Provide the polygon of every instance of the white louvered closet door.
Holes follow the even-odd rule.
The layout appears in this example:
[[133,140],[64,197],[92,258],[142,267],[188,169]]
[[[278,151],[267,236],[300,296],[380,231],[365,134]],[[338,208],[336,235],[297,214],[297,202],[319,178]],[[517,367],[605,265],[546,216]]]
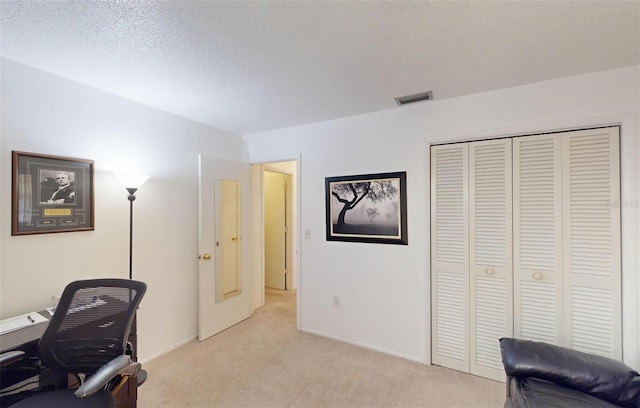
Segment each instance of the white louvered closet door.
[[513,139],[513,179],[514,273],[514,337],[526,340],[541,341],[553,344],[563,344],[564,317],[563,296],[562,244],[562,147],[561,138],[554,134],[520,137]]
[[563,256],[565,283],[564,297],[567,304],[567,321],[565,332],[567,347],[618,359],[622,358],[621,335],[621,276],[620,253],[620,215],[619,128],[609,128],[570,132],[563,135]]
[[511,139],[500,139],[469,143],[469,172],[470,280],[470,373],[501,381],[505,378],[498,339],[513,336],[512,292],[512,182]]
[[431,204],[432,360],[436,364],[498,380],[504,379],[497,339],[506,336],[550,343],[618,359],[622,358],[621,297],[619,127],[596,129],[431,147]]
[[432,359],[433,363],[465,372],[469,372],[469,345],[468,306],[469,298],[468,275],[468,206],[467,202],[468,174],[468,144],[454,144],[453,145],[433,146],[431,150],[431,248],[432,310]]

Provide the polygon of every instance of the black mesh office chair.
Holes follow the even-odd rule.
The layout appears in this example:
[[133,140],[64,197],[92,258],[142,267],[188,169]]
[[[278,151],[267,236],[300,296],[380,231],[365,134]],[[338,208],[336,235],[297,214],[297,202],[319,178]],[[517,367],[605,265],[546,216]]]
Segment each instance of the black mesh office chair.
[[[94,279],[72,282],[66,287],[48,326],[38,345],[38,356],[43,366],[60,373],[75,375],[80,385],[79,388],[37,392],[14,404],[12,408],[37,407],[115,407],[114,395],[129,377],[135,377],[141,369],[140,363],[133,361],[127,351],[127,340],[136,311],[146,290],[146,283],[124,279]],[[13,352],[3,357],[8,360],[14,360],[20,356]],[[4,364],[0,355],[0,367]]]

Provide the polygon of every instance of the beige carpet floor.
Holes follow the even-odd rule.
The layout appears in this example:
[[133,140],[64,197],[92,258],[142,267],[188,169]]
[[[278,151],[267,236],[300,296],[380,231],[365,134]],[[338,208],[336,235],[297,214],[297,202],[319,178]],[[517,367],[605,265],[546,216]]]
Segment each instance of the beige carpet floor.
[[268,289],[265,306],[257,310],[254,316],[203,342],[194,341],[149,362],[144,367],[148,372],[148,381],[139,389],[138,408],[215,407],[293,407],[310,408],[339,407],[343,408],[360,407],[502,407],[505,393],[504,384],[440,367],[421,364],[319,336],[297,331],[295,327],[295,293]]

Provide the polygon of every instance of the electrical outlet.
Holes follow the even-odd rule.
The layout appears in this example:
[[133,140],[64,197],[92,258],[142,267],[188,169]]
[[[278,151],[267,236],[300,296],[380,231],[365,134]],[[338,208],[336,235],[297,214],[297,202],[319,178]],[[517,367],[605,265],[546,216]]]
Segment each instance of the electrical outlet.
[[310,229],[306,229],[304,232],[304,238],[306,239],[310,239],[311,237],[311,231]]
[[333,299],[333,307],[339,308],[341,304],[341,300],[339,296],[334,296]]

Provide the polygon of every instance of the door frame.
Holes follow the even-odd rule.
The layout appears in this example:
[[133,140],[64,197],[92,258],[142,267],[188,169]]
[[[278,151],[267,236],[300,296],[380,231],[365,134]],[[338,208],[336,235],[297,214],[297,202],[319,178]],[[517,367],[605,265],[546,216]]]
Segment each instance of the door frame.
[[250,161],[251,167],[251,235],[252,239],[251,246],[251,306],[252,312],[265,304],[264,273],[264,209],[263,198],[264,194],[263,171],[268,164],[289,161],[296,161],[294,179],[295,193],[292,200],[294,204],[294,214],[293,214],[295,235],[293,241],[294,252],[292,258],[296,273],[296,328],[300,331],[302,318],[301,309],[303,278],[301,259],[301,189],[301,152],[276,156],[256,158]]

